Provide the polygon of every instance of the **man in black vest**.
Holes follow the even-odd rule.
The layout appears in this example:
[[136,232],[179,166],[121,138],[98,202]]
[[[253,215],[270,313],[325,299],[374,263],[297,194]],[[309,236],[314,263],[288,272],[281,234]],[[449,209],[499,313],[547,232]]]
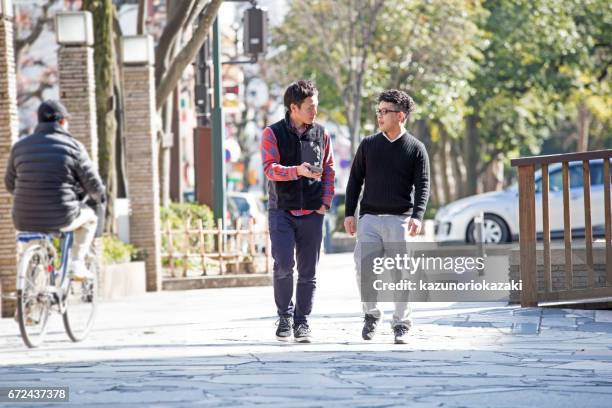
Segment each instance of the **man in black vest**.
[[[290,85],[284,94],[285,118],[266,128],[263,133],[261,150],[264,173],[268,179],[269,193],[269,226],[274,264],[274,287],[275,301],[279,318],[276,336],[279,341],[288,341],[293,333],[296,342],[310,342],[310,331],[307,318],[311,312],[316,282],[316,272],[322,239],[322,225],[325,212],[330,207],[334,192],[334,166],[330,135],[322,126],[314,123],[317,114],[318,92],[311,81],[299,81]],[[297,259],[298,278],[295,305],[293,301],[293,273]]]

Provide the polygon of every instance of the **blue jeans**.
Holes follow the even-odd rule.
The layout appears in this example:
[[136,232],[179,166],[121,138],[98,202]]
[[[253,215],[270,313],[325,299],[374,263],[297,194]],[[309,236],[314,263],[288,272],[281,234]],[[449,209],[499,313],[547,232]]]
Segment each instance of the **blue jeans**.
[[[289,211],[281,209],[269,209],[269,228],[270,232],[272,256],[274,260],[273,275],[275,301],[278,315],[288,317],[293,316],[295,324],[306,323],[308,317],[311,312],[316,284],[316,270],[319,258],[322,239],[322,225],[324,216],[315,212],[302,216],[293,216]],[[293,279],[294,267],[297,260],[297,267],[298,275],[295,305],[293,301],[293,294],[294,288]]]

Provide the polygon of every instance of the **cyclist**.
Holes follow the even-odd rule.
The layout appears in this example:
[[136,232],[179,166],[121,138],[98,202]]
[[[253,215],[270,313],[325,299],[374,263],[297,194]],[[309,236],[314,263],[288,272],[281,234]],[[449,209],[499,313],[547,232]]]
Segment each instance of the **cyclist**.
[[105,203],[105,189],[100,176],[89,157],[85,147],[68,133],[68,120],[70,116],[63,104],[55,100],[47,100],[38,107],[38,124],[33,134],[20,139],[12,147],[5,177],[5,186],[14,197],[12,216],[15,228],[20,231],[45,232],[74,232],[74,240],[71,253],[71,269],[72,277],[78,280],[93,278],[85,265],[85,258],[96,233],[98,217],[93,209],[82,201],[86,195],[98,204]]

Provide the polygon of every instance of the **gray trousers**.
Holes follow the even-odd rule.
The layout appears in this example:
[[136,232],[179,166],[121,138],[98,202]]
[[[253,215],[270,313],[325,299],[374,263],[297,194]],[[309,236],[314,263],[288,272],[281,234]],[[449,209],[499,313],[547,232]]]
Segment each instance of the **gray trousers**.
[[[357,221],[357,242],[354,252],[358,288],[361,292],[361,261],[367,256],[363,252],[362,244],[366,244],[368,255],[379,257],[388,256],[393,257],[397,251],[397,243],[407,243],[409,239],[407,225],[410,217],[393,215],[374,215],[366,214]],[[392,326],[404,325],[410,327],[412,323],[411,318],[411,309],[408,300],[407,292],[397,292],[394,296],[394,302],[395,308],[392,320]],[[378,306],[378,302],[374,301],[362,303],[364,313],[380,319],[383,315],[383,311]],[[389,244],[395,244],[392,252]],[[409,251],[408,244],[406,244],[406,251]],[[401,274],[403,271],[393,271]]]

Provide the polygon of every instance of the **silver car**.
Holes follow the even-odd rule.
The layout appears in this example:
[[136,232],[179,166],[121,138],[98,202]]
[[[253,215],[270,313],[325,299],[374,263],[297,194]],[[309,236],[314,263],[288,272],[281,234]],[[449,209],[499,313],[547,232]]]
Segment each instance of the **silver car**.
[[267,224],[267,215],[262,202],[258,196],[253,193],[243,192],[230,192],[227,194],[228,200],[228,210],[231,214],[232,220],[240,219],[242,224],[242,228],[247,228],[251,222],[255,231],[260,231],[264,229]]
[[[519,226],[518,215],[518,185],[514,185],[502,191],[492,192],[466,197],[438,209],[435,219],[435,234],[437,242],[475,242],[474,219],[484,212],[484,234],[483,238],[485,243],[503,243],[510,242],[518,237]],[[563,188],[561,163],[549,165],[549,205],[551,237],[560,239],[563,235]],[[569,176],[570,186],[570,204],[572,236],[584,236],[584,207],[582,162],[570,162]],[[591,214],[594,236],[604,235],[604,207],[603,164],[601,160],[590,161],[591,193]],[[541,170],[535,172],[536,210],[536,232],[540,237],[542,233],[542,213]]]

